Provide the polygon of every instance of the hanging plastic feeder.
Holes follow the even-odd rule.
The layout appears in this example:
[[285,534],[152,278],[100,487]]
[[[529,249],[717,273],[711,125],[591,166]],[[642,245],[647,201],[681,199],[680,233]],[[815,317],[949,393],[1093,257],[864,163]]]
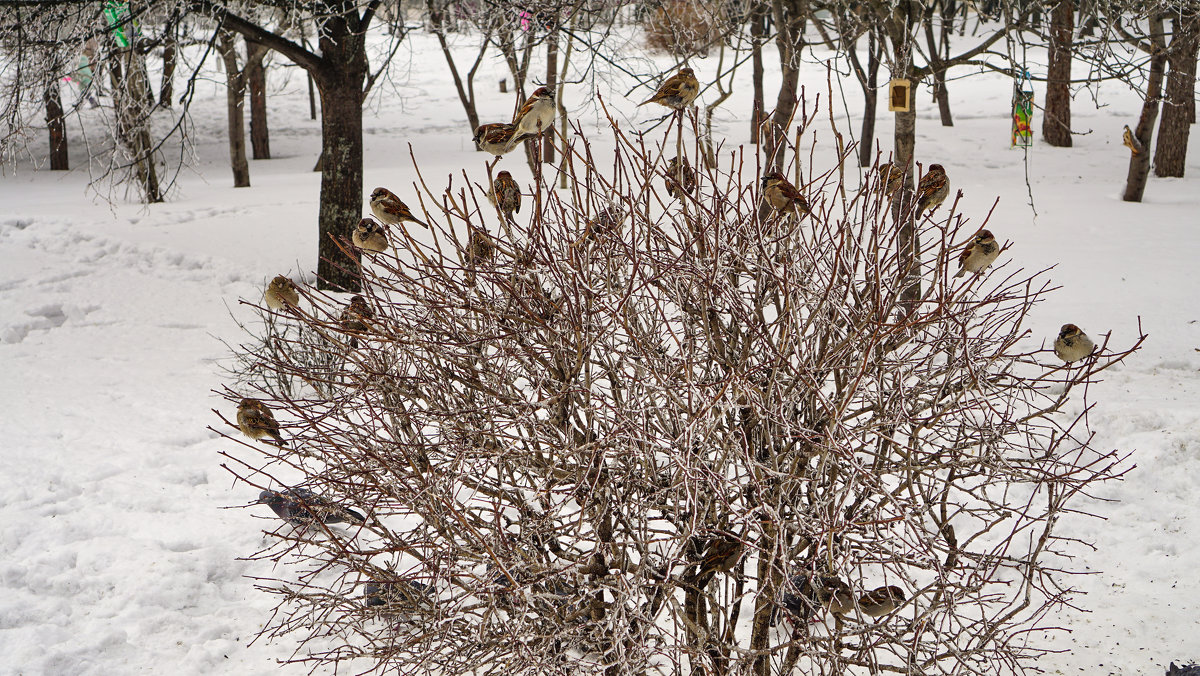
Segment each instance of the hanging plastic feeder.
[[1012,138],[1011,143],[1013,147],[1030,147],[1033,141],[1032,124],[1034,97],[1034,91],[1029,72],[1024,70],[1022,74],[1014,83],[1014,88],[1012,110]]

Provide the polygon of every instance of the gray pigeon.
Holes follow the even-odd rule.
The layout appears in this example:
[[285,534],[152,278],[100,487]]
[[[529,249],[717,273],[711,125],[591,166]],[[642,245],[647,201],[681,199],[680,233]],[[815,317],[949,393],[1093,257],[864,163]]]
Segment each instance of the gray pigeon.
[[304,488],[289,488],[281,491],[263,490],[256,503],[268,505],[277,516],[290,524],[300,527],[310,525],[317,521],[326,524],[332,524],[346,522],[365,523],[366,519],[362,514],[352,509],[337,504]]
[[1200,665],[1194,664],[1181,666],[1176,666],[1173,662],[1171,662],[1165,676],[1200,676]]

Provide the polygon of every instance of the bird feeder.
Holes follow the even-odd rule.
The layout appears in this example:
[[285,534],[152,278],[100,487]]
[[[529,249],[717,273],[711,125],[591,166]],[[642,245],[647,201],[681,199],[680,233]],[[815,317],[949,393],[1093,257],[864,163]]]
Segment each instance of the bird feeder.
[[1028,71],[1024,71],[1014,82],[1012,117],[1012,139],[1011,143],[1013,147],[1028,147],[1032,145],[1032,120],[1034,97],[1034,92]]
[[908,112],[910,109],[911,95],[911,81],[904,79],[893,79],[889,82],[888,89],[888,110],[892,112]]
[[118,47],[125,48],[129,46],[131,31],[127,31],[126,27],[131,24],[129,3],[118,0],[111,0],[104,5],[103,14]]

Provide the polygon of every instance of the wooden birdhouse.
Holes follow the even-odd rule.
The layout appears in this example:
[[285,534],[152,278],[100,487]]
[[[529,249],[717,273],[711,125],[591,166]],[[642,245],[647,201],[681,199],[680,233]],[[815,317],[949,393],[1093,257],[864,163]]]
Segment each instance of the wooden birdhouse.
[[894,112],[906,112],[910,110],[911,100],[911,81],[904,79],[892,79],[888,85],[888,110]]

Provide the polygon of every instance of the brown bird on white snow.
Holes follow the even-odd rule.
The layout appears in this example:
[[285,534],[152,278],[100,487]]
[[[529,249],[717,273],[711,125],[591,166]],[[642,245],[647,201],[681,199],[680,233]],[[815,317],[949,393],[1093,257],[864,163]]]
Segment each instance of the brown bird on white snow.
[[931,164],[927,173],[922,178],[917,187],[917,208],[916,215],[918,219],[927,209],[931,210],[942,204],[949,194],[949,181],[944,168],[939,164]]
[[282,310],[287,304],[294,307],[299,305],[299,295],[295,283],[289,278],[283,275],[277,275],[268,285],[264,293],[264,299],[267,306],[271,309],[277,311]]
[[492,190],[488,196],[491,203],[499,208],[506,218],[511,221],[514,213],[519,213],[521,205],[521,196],[520,187],[508,171],[501,171],[494,180]]
[[1061,328],[1054,344],[1054,351],[1056,355],[1068,364],[1081,360],[1090,355],[1096,347],[1093,341],[1077,326],[1073,324],[1065,324]]
[[524,140],[534,135],[528,134],[518,134],[516,125],[509,123],[490,123],[479,126],[476,130],[473,140],[479,150],[499,157],[515,148]]
[[373,214],[381,221],[388,225],[399,225],[405,222],[412,222],[427,228],[427,224],[413,216],[412,212],[395,194],[383,187],[378,187],[371,194],[370,203]]
[[641,103],[638,107],[651,103],[656,103],[675,110],[681,110],[692,104],[699,94],[699,83],[692,68],[684,67],[676,74],[666,80],[651,98]]
[[978,273],[990,266],[997,259],[1000,249],[998,243],[990,231],[983,229],[978,232],[959,256],[959,270],[955,277],[963,277],[967,272]]
[[547,87],[542,86],[535,90],[514,116],[513,122],[517,132],[511,142],[514,146],[525,137],[533,135],[539,135],[551,127],[555,114],[555,104],[553,91]]
[[381,252],[388,250],[389,243],[383,227],[372,218],[362,218],[351,234],[351,239],[354,245],[366,251]]
[[279,447],[285,447],[286,445],[279,432],[280,427],[269,408],[263,402],[248,398],[244,398],[239,402],[236,419],[239,429],[249,438],[259,440],[269,436]]
[[784,212],[795,210],[798,216],[802,218],[811,212],[810,205],[800,192],[778,171],[772,171],[764,176],[762,180],[762,190],[767,202],[777,211]]

